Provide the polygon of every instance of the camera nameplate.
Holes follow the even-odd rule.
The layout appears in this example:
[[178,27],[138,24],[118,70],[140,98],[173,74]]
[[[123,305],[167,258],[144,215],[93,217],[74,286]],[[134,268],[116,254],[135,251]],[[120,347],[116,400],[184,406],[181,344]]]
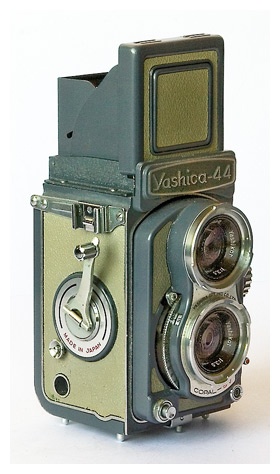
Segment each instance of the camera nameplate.
[[140,188],[144,199],[148,199],[162,197],[169,197],[183,195],[189,195],[226,187],[231,185],[235,182],[236,174],[234,153],[227,152],[222,155],[207,157],[186,158],[171,160],[165,160],[149,163],[143,163],[137,167],[136,178],[136,188]]

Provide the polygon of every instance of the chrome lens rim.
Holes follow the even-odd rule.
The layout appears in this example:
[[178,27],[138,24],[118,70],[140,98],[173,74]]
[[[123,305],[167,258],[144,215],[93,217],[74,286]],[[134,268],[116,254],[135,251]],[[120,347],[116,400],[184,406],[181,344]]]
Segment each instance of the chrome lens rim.
[[[250,339],[250,317],[245,307],[237,302],[236,300],[215,298],[206,298],[207,301],[203,301],[199,304],[191,311],[184,327],[181,339],[181,359],[183,367],[186,373],[190,378],[194,378],[201,383],[208,383],[221,384],[233,377],[238,372],[244,361],[248,350]],[[203,325],[208,318],[208,323],[215,314],[218,322],[223,320],[218,315],[224,314],[229,317],[224,319],[224,325],[230,324],[227,328],[225,327],[219,341],[215,340],[214,334],[208,336],[213,338],[213,346],[210,338],[208,341],[209,356],[207,361],[207,346],[204,354],[199,354],[197,341],[202,337],[208,338],[203,331]],[[232,332],[237,333],[237,338],[230,337]],[[227,343],[229,351],[225,351]],[[208,367],[212,365],[212,371]],[[227,356],[227,360],[223,359]]]
[[[228,204],[222,203],[208,206],[195,218],[185,236],[184,249],[185,264],[191,279],[205,289],[209,290],[222,291],[229,288],[236,283],[241,276],[245,274],[250,265],[252,257],[252,235],[250,226],[248,221],[244,214],[238,209]],[[199,252],[203,246],[206,255],[204,260],[205,268],[203,269]],[[211,238],[216,241],[216,245],[211,248]],[[207,229],[208,235],[202,240]],[[220,249],[216,246],[220,244]],[[210,241],[207,243],[207,237]],[[205,249],[209,250],[207,254]]]

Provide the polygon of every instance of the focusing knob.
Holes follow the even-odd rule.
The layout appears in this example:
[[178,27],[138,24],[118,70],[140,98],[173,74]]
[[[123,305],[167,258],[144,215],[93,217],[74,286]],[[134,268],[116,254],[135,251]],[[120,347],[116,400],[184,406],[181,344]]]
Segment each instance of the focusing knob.
[[252,281],[252,271],[251,267],[250,267],[247,272],[243,278],[243,297],[245,297],[250,289]]
[[161,374],[164,379],[170,386],[174,388],[179,389],[179,383],[172,367],[170,355],[170,343],[171,331],[180,315],[178,315],[178,307],[180,300],[180,296],[176,293],[172,291],[166,292],[166,298],[167,306],[164,313],[162,314],[161,321],[157,329],[156,346],[156,352],[157,360]]

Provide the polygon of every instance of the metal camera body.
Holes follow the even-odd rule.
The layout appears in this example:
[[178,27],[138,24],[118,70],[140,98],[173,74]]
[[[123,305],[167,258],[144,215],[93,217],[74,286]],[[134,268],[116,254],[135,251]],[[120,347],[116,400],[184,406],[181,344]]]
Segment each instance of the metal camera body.
[[242,396],[241,367],[246,359],[250,335],[250,318],[243,304],[243,297],[250,285],[250,264],[252,256],[252,233],[246,217],[232,205],[235,177],[235,154],[223,149],[223,38],[210,35],[193,35],[169,40],[156,40],[120,45],[119,62],[109,73],[59,78],[58,83],[58,155],[49,158],[49,178],[44,183],[44,195],[32,195],[31,202],[34,212],[35,272],[35,388],[42,406],[49,412],[60,417],[106,429],[123,439],[125,435],[161,426],[179,428],[190,419],[227,408]]

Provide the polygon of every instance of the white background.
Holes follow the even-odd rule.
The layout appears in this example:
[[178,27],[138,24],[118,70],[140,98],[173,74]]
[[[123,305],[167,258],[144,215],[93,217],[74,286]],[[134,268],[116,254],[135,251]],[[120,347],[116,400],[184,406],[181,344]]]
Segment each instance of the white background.
[[[74,5],[70,2],[57,2],[56,7],[37,8],[22,1],[22,8],[11,9],[11,35],[10,78],[7,73],[11,94],[11,142],[9,159],[11,170],[11,189],[1,213],[10,214],[11,222],[9,259],[12,259],[10,344],[11,348],[11,464],[269,464],[269,375],[270,371],[269,348],[269,176],[270,144],[269,127],[270,69],[269,12],[248,3],[247,8],[225,9],[211,1],[211,11],[198,3],[195,10],[189,10],[185,3],[170,2],[169,7],[152,2],[141,2],[142,10],[136,10],[129,6],[122,8],[119,2],[113,3],[118,9],[99,2],[102,11],[84,3]],[[208,421],[197,419],[187,426],[181,434],[166,430],[134,436],[122,443],[116,441],[113,436],[82,425],[71,423],[67,426],[41,408],[33,389],[33,259],[32,210],[29,204],[30,194],[42,192],[42,181],[48,177],[48,156],[57,154],[57,77],[107,71],[117,63],[118,47],[120,43],[155,38],[166,38],[201,32],[223,35],[225,43],[225,148],[234,150],[237,157],[237,180],[234,203],[249,217],[254,233],[253,286],[245,302],[252,319],[252,341],[249,355],[251,362],[243,371],[244,397],[229,410],[211,415]]]

